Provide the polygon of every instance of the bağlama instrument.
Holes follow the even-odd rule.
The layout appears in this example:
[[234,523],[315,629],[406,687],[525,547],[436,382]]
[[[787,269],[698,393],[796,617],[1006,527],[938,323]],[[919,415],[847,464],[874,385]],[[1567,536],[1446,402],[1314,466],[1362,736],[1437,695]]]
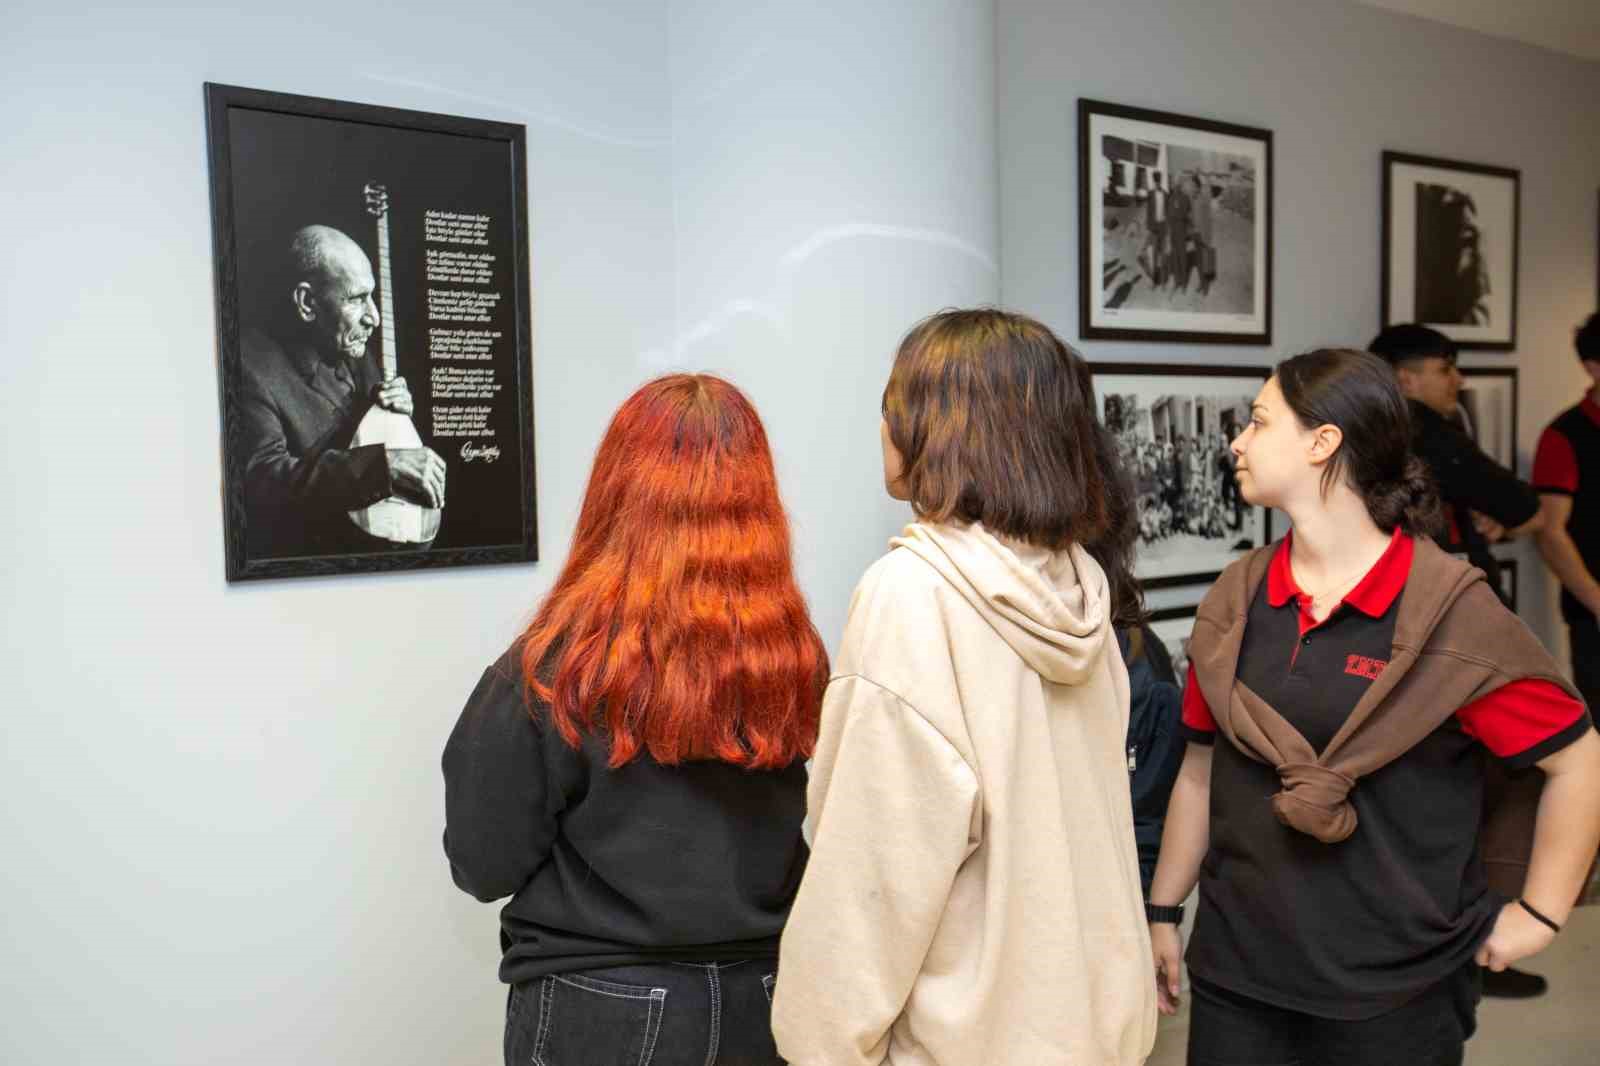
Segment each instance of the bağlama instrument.
[[[393,495],[372,505],[349,512],[352,521],[368,535],[399,544],[428,544],[435,538],[440,528],[441,510],[399,495]],[[369,182],[364,188],[367,212],[375,218],[379,251],[378,302],[382,315],[380,330],[382,355],[381,366],[384,384],[392,381],[398,374],[395,310],[392,294],[388,216],[388,194],[385,185]],[[398,449],[421,448],[423,444],[411,419],[405,415],[374,404],[359,423],[351,444],[352,448],[375,445]]]

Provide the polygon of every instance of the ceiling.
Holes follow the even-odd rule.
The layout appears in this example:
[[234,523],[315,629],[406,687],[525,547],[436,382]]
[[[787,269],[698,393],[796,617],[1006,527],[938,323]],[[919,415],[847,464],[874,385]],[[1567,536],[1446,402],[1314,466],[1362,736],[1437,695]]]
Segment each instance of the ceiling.
[[1600,0],[1357,0],[1362,3],[1453,25],[1487,34],[1521,41],[1590,60],[1600,60]]

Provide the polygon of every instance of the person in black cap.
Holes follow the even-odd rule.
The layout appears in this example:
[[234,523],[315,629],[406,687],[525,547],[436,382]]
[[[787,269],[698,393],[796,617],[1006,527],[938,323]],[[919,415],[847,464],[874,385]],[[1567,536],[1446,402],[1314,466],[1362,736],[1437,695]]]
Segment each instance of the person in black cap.
[[[1541,532],[1544,524],[1540,499],[1534,488],[1485,454],[1453,420],[1463,379],[1457,367],[1458,345],[1441,332],[1415,323],[1387,327],[1372,340],[1367,349],[1389,362],[1411,410],[1412,451],[1423,461],[1437,484],[1448,525],[1439,545],[1450,551],[1461,552],[1487,575],[1489,587],[1503,599],[1500,566],[1488,544],[1506,537]],[[1548,983],[1542,976],[1507,967],[1503,972],[1483,970],[1483,994],[1503,998],[1528,998],[1544,994]],[[1490,784],[1491,793],[1511,787],[1500,777]]]
[[1385,327],[1367,348],[1390,363],[1411,409],[1414,452],[1423,460],[1436,482],[1446,510],[1447,530],[1440,543],[1446,550],[1464,553],[1472,564],[1486,571],[1491,589],[1501,590],[1500,567],[1488,544],[1510,537],[1539,532],[1543,527],[1539,495],[1532,486],[1486,455],[1453,419],[1462,385],[1455,342],[1440,332],[1416,323]]

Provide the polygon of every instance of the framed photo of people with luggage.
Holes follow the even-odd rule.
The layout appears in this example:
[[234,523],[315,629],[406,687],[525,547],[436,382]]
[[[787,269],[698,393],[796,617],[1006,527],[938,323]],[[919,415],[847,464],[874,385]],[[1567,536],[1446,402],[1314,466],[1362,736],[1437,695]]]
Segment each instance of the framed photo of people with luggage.
[[1229,444],[1249,424],[1251,404],[1271,372],[1268,368],[1158,364],[1092,363],[1097,413],[1118,442],[1120,456],[1135,488],[1138,529],[1134,574],[1147,589],[1210,581],[1242,553],[1271,541],[1271,511],[1246,503],[1240,494]]
[[209,84],[205,86],[213,225],[221,414],[226,578],[231,581],[535,560],[536,554],[526,133],[520,125]]
[[1382,154],[1382,240],[1380,328],[1408,322],[1422,323],[1443,333],[1464,349],[1509,351],[1516,345],[1519,244],[1520,170],[1388,151]]
[[1081,98],[1078,102],[1080,336],[1091,339],[1269,345],[1272,335],[1273,134],[1270,130]]

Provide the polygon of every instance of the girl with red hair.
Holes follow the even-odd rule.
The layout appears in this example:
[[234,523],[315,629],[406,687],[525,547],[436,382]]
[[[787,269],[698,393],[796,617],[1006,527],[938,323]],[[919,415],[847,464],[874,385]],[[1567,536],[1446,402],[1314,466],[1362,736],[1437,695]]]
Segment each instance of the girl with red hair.
[[815,743],[828,659],[793,576],[789,535],[765,432],[751,403],[732,384],[708,375],[673,375],[646,384],[619,408],[599,447],[567,562],[529,627],[481,677],[443,752],[447,817],[444,842],[456,884],[484,902],[511,896],[501,913],[502,978],[509,986],[505,1042],[507,1064],[779,1064],[768,1022],[778,942],[809,854],[801,835],[807,759]]

